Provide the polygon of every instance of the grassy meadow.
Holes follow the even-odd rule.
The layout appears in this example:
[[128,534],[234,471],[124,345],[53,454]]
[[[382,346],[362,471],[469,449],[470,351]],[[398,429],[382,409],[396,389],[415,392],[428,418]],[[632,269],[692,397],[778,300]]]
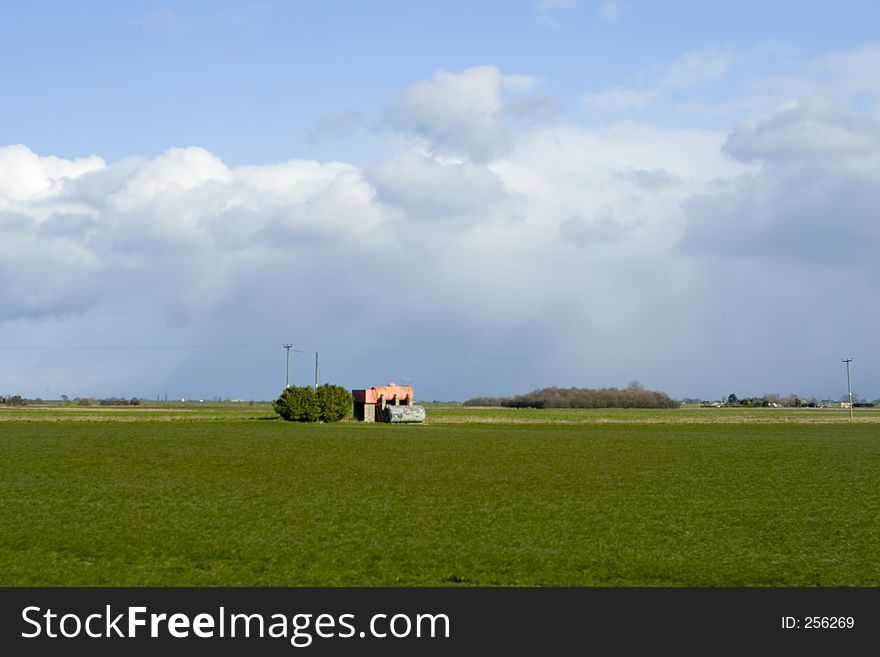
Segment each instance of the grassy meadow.
[[880,413],[860,409],[853,424],[838,410],[738,409],[680,409],[668,411],[553,411],[429,406],[427,425],[297,425],[273,419],[268,404],[124,408],[26,408],[0,410],[0,585],[225,586],[453,586],[880,586]]

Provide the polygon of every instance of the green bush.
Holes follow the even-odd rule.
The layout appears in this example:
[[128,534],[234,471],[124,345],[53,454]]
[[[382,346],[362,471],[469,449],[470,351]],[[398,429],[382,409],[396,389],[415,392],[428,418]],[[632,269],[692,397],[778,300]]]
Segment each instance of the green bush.
[[352,411],[353,403],[353,398],[350,392],[346,388],[328,383],[318,387],[316,395],[320,419],[325,422],[335,422],[340,420]]
[[300,387],[291,386],[285,389],[273,404],[274,411],[284,419],[289,421],[310,422],[318,421],[319,415],[319,408],[314,389],[308,386]]

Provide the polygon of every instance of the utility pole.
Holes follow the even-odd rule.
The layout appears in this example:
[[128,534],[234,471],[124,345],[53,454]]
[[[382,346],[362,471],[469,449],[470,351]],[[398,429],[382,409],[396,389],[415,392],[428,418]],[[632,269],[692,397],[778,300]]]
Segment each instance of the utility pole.
[[317,393],[318,383],[318,353],[316,350],[315,355],[315,390]]
[[851,385],[850,364],[853,360],[853,358],[846,358],[840,360],[846,364],[847,376],[847,384],[849,404],[850,416],[851,422],[855,421],[854,420],[853,411],[853,401]]
[[293,345],[291,344],[282,344],[283,348],[285,348],[286,352],[286,382],[285,389],[290,387],[290,351]]

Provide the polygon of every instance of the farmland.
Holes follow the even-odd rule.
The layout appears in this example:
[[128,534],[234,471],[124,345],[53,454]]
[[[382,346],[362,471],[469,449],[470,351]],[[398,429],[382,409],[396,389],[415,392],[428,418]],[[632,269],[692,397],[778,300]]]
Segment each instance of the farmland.
[[125,408],[25,408],[0,411],[0,585],[265,586],[469,586],[880,586],[880,487],[880,412],[859,410],[854,423],[840,410],[737,409],[680,409],[665,411],[606,411],[486,409],[433,405],[427,426],[304,425],[275,421],[267,404]]

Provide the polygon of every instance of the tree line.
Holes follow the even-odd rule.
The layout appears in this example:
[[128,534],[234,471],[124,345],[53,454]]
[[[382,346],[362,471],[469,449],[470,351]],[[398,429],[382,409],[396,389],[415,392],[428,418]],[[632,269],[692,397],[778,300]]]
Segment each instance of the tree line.
[[[128,399],[115,397],[110,397],[101,399],[97,399],[93,397],[83,398],[77,397],[71,400],[66,395],[62,395],[61,403],[65,405],[74,404],[80,406],[91,406],[95,405],[108,406],[136,406],[141,404],[141,399],[136,397]],[[18,395],[12,395],[4,396],[0,395],[0,404],[11,406],[42,405],[56,402],[47,402],[40,398],[29,399]]]
[[529,393],[508,397],[475,397],[464,402],[464,406],[488,406],[522,408],[635,408],[655,409],[674,408],[680,407],[680,403],[672,399],[664,392],[646,390],[637,384],[632,384],[625,389],[611,388],[590,389],[586,388],[564,388],[552,387],[541,389]]
[[[832,400],[819,401],[814,397],[810,399],[793,394],[783,396],[778,394],[766,394],[762,396],[739,397],[734,393],[730,393],[724,403],[729,406],[762,407],[777,407],[810,408],[834,404]],[[874,407],[878,402],[870,402],[853,395],[853,407]],[[847,396],[843,396],[839,401],[847,401]]]

